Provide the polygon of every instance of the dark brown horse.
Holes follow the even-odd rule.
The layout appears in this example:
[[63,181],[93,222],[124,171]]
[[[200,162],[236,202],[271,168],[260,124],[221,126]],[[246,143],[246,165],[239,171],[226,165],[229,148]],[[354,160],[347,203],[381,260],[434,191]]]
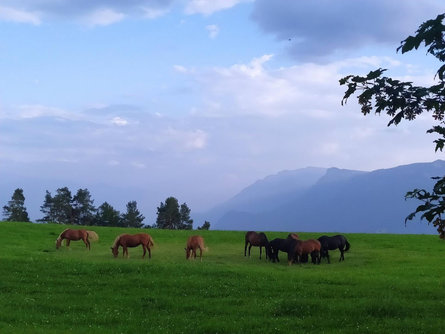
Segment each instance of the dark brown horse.
[[312,263],[316,264],[320,264],[320,259],[321,245],[319,241],[314,239],[311,239],[303,241],[299,240],[295,240],[297,241],[295,249],[295,258],[298,263],[302,262],[301,260],[304,256],[309,254],[311,255]]
[[256,246],[260,248],[260,258],[261,260],[262,251],[262,247],[265,247],[266,255],[266,259],[270,258],[270,247],[269,242],[266,235],[262,232],[258,233],[254,231],[248,231],[245,236],[245,249],[244,254],[246,257],[247,247],[249,244],[248,255],[250,257],[251,246]]
[[200,253],[200,261],[202,261],[202,252],[206,249],[204,245],[204,241],[203,237],[198,235],[193,235],[195,236],[190,236],[187,241],[186,248],[185,247],[186,255],[186,259],[188,259],[193,256],[195,260],[197,255],[195,250],[199,249]]
[[70,241],[75,241],[82,240],[85,244],[88,249],[90,249],[90,238],[92,242],[93,241],[98,241],[98,236],[96,232],[82,229],[77,230],[67,228],[69,229],[66,229],[60,234],[56,240],[56,248],[59,249],[61,245],[63,240],[66,240],[66,247],[69,247],[70,243]]
[[122,234],[117,237],[114,242],[113,246],[111,247],[112,253],[114,257],[118,257],[120,245],[123,249],[123,256],[129,257],[128,251],[128,247],[136,247],[142,244],[143,250],[143,254],[142,258],[144,258],[148,249],[149,257],[151,259],[151,249],[154,245],[153,240],[149,234],[145,233],[140,233],[132,235],[128,234]]

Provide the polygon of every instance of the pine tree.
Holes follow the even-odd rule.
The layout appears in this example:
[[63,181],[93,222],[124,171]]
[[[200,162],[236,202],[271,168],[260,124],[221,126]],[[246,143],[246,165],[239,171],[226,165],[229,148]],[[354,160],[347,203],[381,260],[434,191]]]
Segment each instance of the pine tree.
[[88,189],[79,189],[76,194],[72,199],[73,219],[73,224],[80,225],[92,225],[95,217],[96,208],[93,206],[94,202],[91,198],[90,193]]
[[193,227],[193,219],[190,218],[190,213],[191,211],[185,202],[180,207],[180,229],[184,229],[191,230]]
[[161,202],[159,207],[157,209],[157,218],[155,227],[162,229],[178,229],[180,222],[180,217],[178,200],[174,197],[170,197],[166,199],[165,203]]
[[129,202],[128,202],[126,207],[127,209],[126,213],[122,214],[121,219],[121,224],[125,227],[134,227],[139,228],[143,227],[142,221],[146,218],[140,213],[140,212],[137,208],[137,202],[135,201],[131,201]]
[[25,200],[23,193],[23,189],[17,188],[14,192],[12,196],[10,201],[8,201],[8,205],[3,206],[3,214],[6,220],[9,221],[25,222],[29,222],[29,217],[26,208],[24,204]]
[[111,226],[115,227],[122,226],[121,223],[120,215],[119,211],[115,210],[109,203],[105,202],[100,206],[98,207],[94,221],[94,225],[105,226]]

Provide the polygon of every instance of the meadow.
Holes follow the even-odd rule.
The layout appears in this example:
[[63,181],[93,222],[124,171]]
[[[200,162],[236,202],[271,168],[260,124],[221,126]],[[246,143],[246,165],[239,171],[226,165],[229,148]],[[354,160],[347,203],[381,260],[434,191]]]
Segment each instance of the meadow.
[[[1,222],[0,227],[0,333],[403,333],[441,333],[445,327],[445,242],[432,235],[345,234],[351,244],[351,250],[345,254],[345,262],[338,262],[339,251],[331,251],[331,265],[324,260],[320,265],[307,264],[288,266],[283,253],[281,263],[272,263],[259,259],[259,249],[253,246],[251,258],[244,257],[244,232],[232,231],[196,231],[146,230],[153,238],[155,243],[150,260],[141,258],[142,247],[129,249],[130,259],[113,258],[110,249],[114,239],[119,233],[132,233],[141,230],[99,227],[90,227],[100,235],[100,241],[91,244],[91,251],[86,250],[83,242],[72,242],[70,248],[55,249],[55,239],[66,226],[49,224],[11,223]],[[204,237],[209,251],[204,253],[203,261],[186,261],[184,247],[188,236],[198,233]],[[288,236],[286,232],[266,232],[269,239]],[[321,233],[299,233],[302,239],[319,237]]]

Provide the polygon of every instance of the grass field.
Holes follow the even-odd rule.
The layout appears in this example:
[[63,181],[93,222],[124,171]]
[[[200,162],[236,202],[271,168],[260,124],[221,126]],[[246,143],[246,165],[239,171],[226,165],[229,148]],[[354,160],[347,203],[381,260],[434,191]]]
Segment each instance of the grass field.
[[[243,257],[244,232],[198,231],[204,238],[209,249],[204,255],[203,261],[186,261],[184,249],[186,238],[196,231],[148,230],[155,242],[151,260],[141,260],[141,247],[130,249],[130,259],[112,258],[110,247],[116,235],[137,230],[97,227],[92,228],[101,238],[88,252],[82,242],[72,242],[70,249],[55,250],[55,239],[66,226],[19,223],[0,223],[0,333],[443,333],[445,326],[445,243],[436,236],[418,235],[346,234],[352,249],[345,254],[345,262],[338,263],[339,251],[331,252],[332,263],[295,265],[288,267],[286,261],[275,264],[260,260],[258,248],[252,248],[252,258]],[[268,232],[268,238],[285,237],[286,233]],[[303,239],[317,237],[319,233],[300,233]]]

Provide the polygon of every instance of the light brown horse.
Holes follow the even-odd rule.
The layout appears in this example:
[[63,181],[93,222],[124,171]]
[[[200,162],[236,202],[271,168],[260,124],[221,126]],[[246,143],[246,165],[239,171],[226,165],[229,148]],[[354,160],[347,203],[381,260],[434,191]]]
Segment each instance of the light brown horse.
[[90,249],[90,238],[92,242],[93,241],[97,241],[99,238],[96,232],[83,229],[81,229],[77,230],[68,228],[69,229],[66,229],[60,234],[56,240],[56,249],[59,249],[61,245],[63,240],[66,240],[66,247],[69,247],[70,243],[70,241],[75,241],[82,240],[85,244],[88,249]]
[[198,235],[193,235],[195,236],[190,236],[187,241],[187,244],[185,249],[186,253],[186,259],[189,259],[192,255],[195,260],[197,255],[195,250],[199,249],[200,251],[200,260],[202,263],[202,252],[207,249],[204,245],[204,241],[203,237]]
[[314,239],[310,239],[308,240],[303,241],[299,240],[296,240],[297,242],[295,249],[295,257],[297,262],[300,263],[303,256],[309,254],[311,255],[312,263],[316,264],[320,264],[321,254],[320,256],[321,249],[321,245],[319,241]]
[[151,249],[154,245],[153,240],[149,234],[145,233],[140,233],[132,235],[128,234],[122,234],[117,237],[116,238],[111,248],[113,256],[118,258],[119,250],[120,245],[123,249],[123,256],[129,257],[128,252],[128,247],[136,247],[142,244],[143,250],[143,254],[142,258],[144,258],[148,249],[149,257],[151,259]]

